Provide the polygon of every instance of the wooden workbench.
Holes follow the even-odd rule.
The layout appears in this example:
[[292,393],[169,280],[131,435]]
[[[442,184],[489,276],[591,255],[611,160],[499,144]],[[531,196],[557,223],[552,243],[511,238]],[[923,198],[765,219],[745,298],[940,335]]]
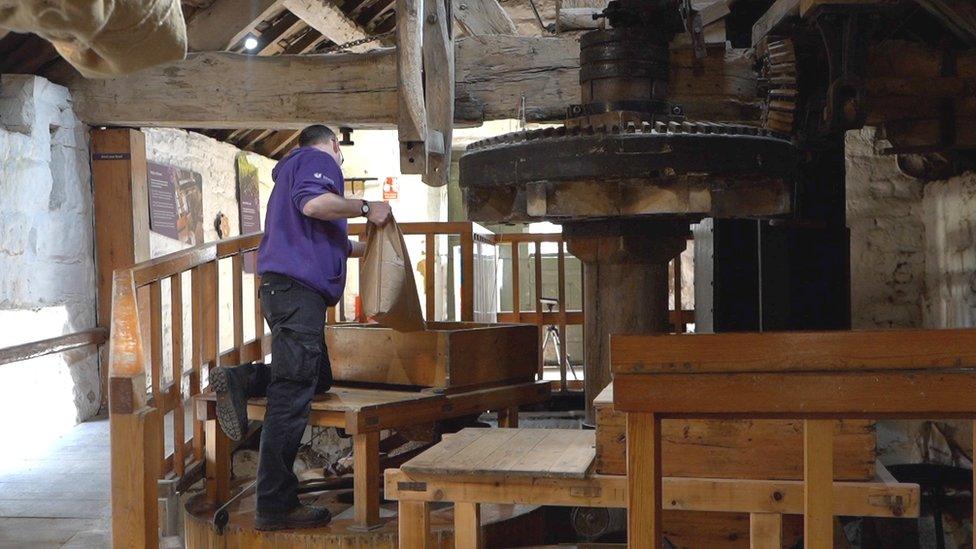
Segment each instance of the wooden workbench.
[[612,336],[611,355],[614,368],[614,408],[627,414],[628,541],[631,549],[660,548],[662,533],[662,494],[668,488],[662,474],[662,420],[666,418],[775,418],[803,420],[804,478],[802,485],[805,547],[812,549],[830,548],[833,543],[833,520],[843,502],[833,481],[834,419],[932,418],[947,417],[976,418],[976,330],[902,330],[880,331],[653,336]]
[[[628,507],[628,482],[626,477],[594,474],[592,468],[595,456],[593,431],[530,429],[500,430],[466,429],[444,437],[443,441],[396,469],[388,469],[385,474],[386,498],[399,500],[400,548],[409,549],[432,546],[428,506],[433,502],[454,502],[455,542],[457,547],[475,548],[482,547],[480,505],[487,503],[603,507]],[[803,512],[803,483],[799,481],[683,478],[663,478],[663,493],[657,495],[659,505],[673,510],[751,513],[756,519],[752,535],[772,547],[780,538],[780,531],[775,526],[783,514],[798,514]],[[880,482],[835,482],[832,489],[836,501],[835,514],[859,516],[917,516],[919,509],[918,485]]]
[[[341,428],[353,436],[354,482],[354,513],[356,524],[363,528],[374,528],[379,522],[379,493],[377,489],[380,483],[379,444],[381,430],[426,423],[480,413],[490,410],[500,411],[509,426],[516,426],[518,406],[548,401],[552,384],[546,380],[512,385],[506,385],[453,394],[443,394],[346,387],[333,387],[329,392],[313,399],[309,425]],[[217,425],[214,394],[208,392],[197,397],[198,417],[206,418],[206,461],[207,489],[213,503],[218,504],[230,498],[230,442]],[[248,404],[249,419],[259,420],[264,417],[265,399],[252,399]]]

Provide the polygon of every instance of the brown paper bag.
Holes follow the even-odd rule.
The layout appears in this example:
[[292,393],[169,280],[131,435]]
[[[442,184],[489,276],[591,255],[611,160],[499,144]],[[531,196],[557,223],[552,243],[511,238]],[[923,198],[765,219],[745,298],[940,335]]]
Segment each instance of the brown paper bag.
[[360,266],[360,288],[363,310],[366,318],[400,332],[423,331],[425,326],[411,264],[402,233],[394,220],[392,220],[383,227],[377,227],[372,224],[368,224],[366,250]]

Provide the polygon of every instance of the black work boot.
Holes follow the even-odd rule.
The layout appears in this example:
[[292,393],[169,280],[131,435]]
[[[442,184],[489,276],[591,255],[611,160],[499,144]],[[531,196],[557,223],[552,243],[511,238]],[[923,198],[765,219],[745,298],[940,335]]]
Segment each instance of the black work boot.
[[255,529],[263,531],[304,528],[322,527],[330,523],[332,516],[328,509],[311,505],[301,504],[290,511],[280,514],[257,514],[255,520]]
[[242,382],[235,373],[233,368],[217,367],[210,372],[210,383],[217,396],[216,407],[218,421],[224,433],[233,441],[240,441],[243,437],[247,430],[247,400],[244,387]]

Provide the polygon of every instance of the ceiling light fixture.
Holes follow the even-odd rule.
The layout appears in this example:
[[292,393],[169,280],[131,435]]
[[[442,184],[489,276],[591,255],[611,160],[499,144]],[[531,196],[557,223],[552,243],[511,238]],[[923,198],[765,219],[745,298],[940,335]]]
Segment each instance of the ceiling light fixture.
[[258,40],[252,36],[248,36],[244,42],[244,49],[251,51],[258,47]]

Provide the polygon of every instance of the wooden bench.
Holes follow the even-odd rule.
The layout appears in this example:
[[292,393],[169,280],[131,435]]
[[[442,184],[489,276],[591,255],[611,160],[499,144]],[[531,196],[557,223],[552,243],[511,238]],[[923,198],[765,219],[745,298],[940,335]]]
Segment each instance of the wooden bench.
[[[349,387],[333,387],[327,394],[316,397],[311,406],[309,425],[341,428],[353,437],[354,513],[356,524],[364,529],[379,525],[379,444],[381,430],[427,423],[494,410],[499,412],[502,426],[517,427],[518,406],[545,402],[550,398],[551,384],[546,380],[512,385],[506,385],[453,394],[444,394]],[[230,474],[231,444],[217,424],[214,393],[206,392],[197,397],[197,417],[206,419],[206,467],[208,497],[212,503],[219,504],[230,499]],[[249,419],[262,420],[265,410],[265,399],[252,399],[248,404]]]
[[[444,437],[443,441],[396,469],[385,471],[385,492],[388,499],[397,500],[399,508],[399,540],[401,549],[430,547],[429,507],[432,502],[454,502],[456,547],[481,548],[480,505],[486,503],[626,508],[628,504],[627,477],[593,473],[595,435],[593,431],[550,429],[524,429],[506,430],[466,429]],[[750,513],[754,519],[752,533],[757,543],[754,547],[779,547],[780,532],[777,527],[783,514],[803,513],[803,482],[794,480],[772,480],[673,478],[663,478],[663,493],[658,496],[665,508],[677,510]],[[875,482],[834,482],[833,492],[837,503],[833,511],[838,515],[895,517],[917,517],[919,510],[918,485],[879,481]]]
[[731,334],[611,336],[611,361],[614,372],[613,408],[626,413],[628,501],[628,546],[635,549],[660,547],[662,535],[662,493],[667,493],[667,479],[662,476],[662,419],[667,418],[763,418],[803,420],[804,475],[801,487],[805,548],[818,549],[833,547],[834,516],[846,513],[834,479],[834,419],[933,418],[976,418],[976,330],[890,330],[886,331],[750,333]]

